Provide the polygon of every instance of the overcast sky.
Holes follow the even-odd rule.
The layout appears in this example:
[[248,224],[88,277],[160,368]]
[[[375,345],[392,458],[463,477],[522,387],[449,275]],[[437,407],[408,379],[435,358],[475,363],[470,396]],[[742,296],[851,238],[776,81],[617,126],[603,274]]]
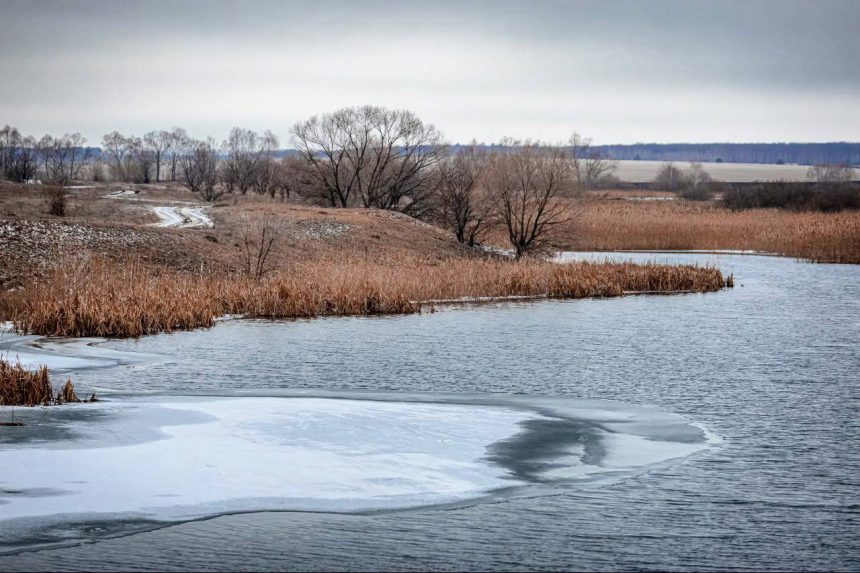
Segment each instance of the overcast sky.
[[180,125],[194,135],[223,138],[232,125],[276,132],[286,148],[290,125],[311,115],[367,103],[411,110],[443,131],[451,142],[495,141],[504,136],[559,141],[575,130],[601,143],[751,141],[825,141],[860,140],[860,0],[692,1],[431,1],[423,2],[245,1],[82,1],[0,0],[0,125],[8,123],[34,135],[80,131],[94,144],[111,129],[133,134]]

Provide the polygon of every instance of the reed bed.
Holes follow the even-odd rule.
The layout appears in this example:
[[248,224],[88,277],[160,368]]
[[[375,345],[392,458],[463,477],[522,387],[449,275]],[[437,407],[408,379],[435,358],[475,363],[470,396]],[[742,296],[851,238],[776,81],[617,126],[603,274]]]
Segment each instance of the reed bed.
[[218,315],[235,314],[256,317],[289,318],[354,315],[403,314],[419,312],[423,301],[477,297],[535,297],[574,298],[619,296],[631,292],[667,293],[716,291],[726,286],[726,280],[716,268],[649,264],[577,262],[565,265],[542,261],[517,261],[469,258],[444,260],[376,261],[344,258],[339,260],[298,264],[257,281],[240,275],[179,272],[162,267],[150,267],[135,261],[119,264],[101,258],[59,266],[44,279],[30,283],[24,289],[0,296],[0,314],[13,321],[16,331],[58,336],[138,337],[142,335],[211,326]]
[[[34,371],[26,369],[18,361],[14,364],[0,358],[0,406],[25,406],[50,405],[81,401],[75,393],[73,383],[69,378],[59,391],[55,395],[47,366],[43,366]],[[95,401],[95,395],[92,395],[91,401]]]
[[582,213],[567,231],[568,247],[580,250],[751,250],[802,258],[817,262],[860,264],[860,211],[848,210],[839,213],[797,212],[774,209],[758,209],[735,212],[713,205],[692,204],[681,201],[652,202],[610,201],[585,201],[582,206]]

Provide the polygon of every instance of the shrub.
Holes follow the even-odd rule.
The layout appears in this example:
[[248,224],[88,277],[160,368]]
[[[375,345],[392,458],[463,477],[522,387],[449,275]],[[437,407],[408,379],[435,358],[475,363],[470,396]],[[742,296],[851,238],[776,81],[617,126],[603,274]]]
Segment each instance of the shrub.
[[45,189],[44,193],[47,213],[52,216],[63,217],[66,215],[67,201],[67,194],[64,188],[60,186],[53,186]]
[[815,184],[799,182],[771,181],[747,187],[735,187],[723,192],[723,202],[726,207],[735,211],[747,209],[768,208],[777,208],[795,211],[813,211],[832,212],[860,208],[860,186],[849,183],[819,183]]

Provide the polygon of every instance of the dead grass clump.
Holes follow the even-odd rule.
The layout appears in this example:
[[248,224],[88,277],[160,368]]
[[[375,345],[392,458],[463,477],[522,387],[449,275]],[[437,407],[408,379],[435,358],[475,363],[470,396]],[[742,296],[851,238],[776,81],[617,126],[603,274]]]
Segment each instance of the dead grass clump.
[[758,209],[735,211],[709,204],[695,204],[682,201],[655,201],[647,202],[590,200],[584,202],[582,215],[562,234],[568,237],[566,247],[577,250],[751,250],[808,259],[815,262],[860,263],[860,210],[847,210],[836,213],[810,212],[794,212],[778,209]]
[[4,305],[17,330],[59,336],[133,337],[156,332],[188,329],[213,325],[213,317],[219,315],[219,304],[210,296],[211,288],[206,281],[159,267],[148,267],[137,261],[119,264],[96,258],[82,261],[68,261],[60,268],[53,270],[44,280],[34,281],[11,302],[7,300]]
[[279,318],[301,318],[323,316],[402,314],[420,312],[421,302],[476,298],[542,297],[569,298],[619,296],[629,292],[704,292],[720,290],[726,283],[716,268],[649,264],[577,262],[564,265],[540,260],[471,259],[374,261],[344,258],[323,262],[302,263],[258,279],[244,274],[181,273],[161,267],[151,268],[134,261],[120,265],[96,258],[77,266],[71,264],[55,269],[46,279],[27,285],[24,289],[0,295],[0,314],[10,317],[18,331],[46,335],[75,336],[126,337],[212,326],[214,317],[226,314]]
[[[75,393],[73,384],[69,378],[60,391],[55,396],[47,367],[43,366],[33,372],[25,368],[18,362],[14,364],[0,358],[0,406],[30,406],[59,404],[73,402],[82,402]],[[93,395],[90,401],[95,401],[95,395]]]

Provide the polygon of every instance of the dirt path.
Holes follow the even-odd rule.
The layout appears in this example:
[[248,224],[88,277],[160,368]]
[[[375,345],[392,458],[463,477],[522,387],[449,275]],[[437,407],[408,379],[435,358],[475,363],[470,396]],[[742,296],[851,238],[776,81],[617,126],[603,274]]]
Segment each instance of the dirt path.
[[166,228],[214,228],[214,222],[204,211],[205,207],[194,207],[193,203],[181,202],[188,206],[169,205],[157,200],[140,198],[134,190],[120,190],[112,192],[104,196],[107,198],[128,201],[132,201],[157,204],[150,208],[160,220],[151,226]]

